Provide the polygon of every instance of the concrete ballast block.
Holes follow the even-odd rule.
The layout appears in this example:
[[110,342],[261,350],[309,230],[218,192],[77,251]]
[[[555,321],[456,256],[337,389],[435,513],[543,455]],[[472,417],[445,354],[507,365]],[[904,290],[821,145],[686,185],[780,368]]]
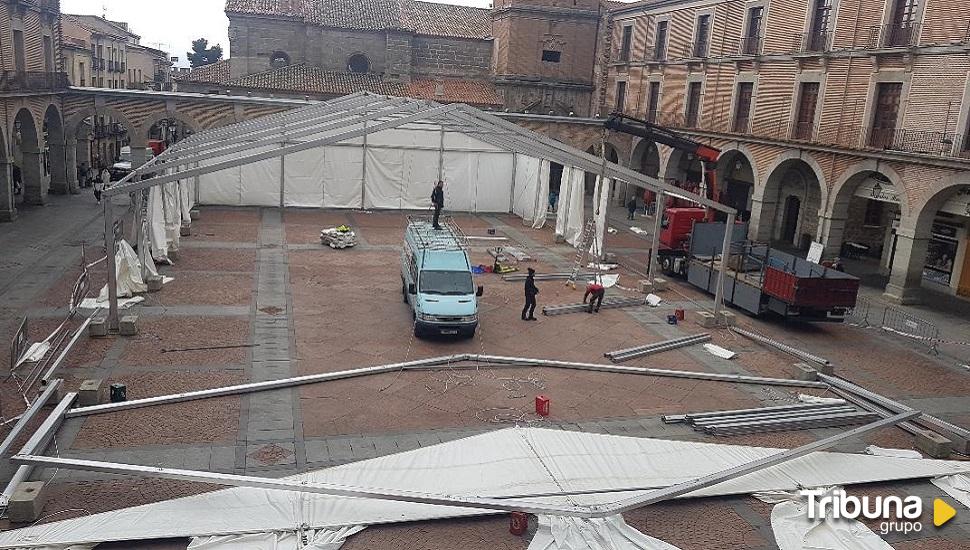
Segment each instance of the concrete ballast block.
[[792,366],[792,378],[796,380],[805,381],[817,381],[818,377],[818,371],[810,365],[806,363],[794,363]]
[[146,284],[148,292],[157,292],[161,290],[163,286],[163,281],[161,277],[152,276],[145,279]]
[[644,294],[650,294],[653,290],[653,284],[648,280],[640,280],[638,283],[638,288],[640,292]]
[[179,251],[177,250],[169,250],[167,253],[167,257],[173,262],[178,260],[179,258]]
[[8,502],[8,515],[11,522],[16,523],[31,523],[36,521],[40,518],[46,503],[46,490],[45,483],[40,481],[29,481],[18,484]]
[[716,326],[716,319],[713,313],[705,311],[698,311],[695,316],[696,322],[701,326],[705,328],[712,328]]
[[88,326],[88,333],[89,337],[106,337],[108,334],[108,323],[106,317],[97,317],[92,319],[90,324]]
[[665,278],[655,277],[654,280],[654,291],[662,291],[667,290],[668,286],[668,282]]
[[950,440],[935,432],[927,430],[922,430],[916,433],[915,445],[917,449],[934,458],[946,458],[950,456],[953,446]]
[[191,226],[189,225],[181,225],[180,228],[180,236],[185,237],[187,236],[191,236]]
[[122,336],[133,336],[138,334],[137,323],[138,318],[137,315],[126,315],[121,317],[119,327],[119,331]]
[[200,212],[198,209],[193,209],[191,210],[190,211],[190,219],[194,221],[195,220],[199,219],[201,217]]
[[722,311],[718,313],[717,320],[718,325],[725,326],[736,326],[736,316],[733,312],[727,311]]
[[78,391],[78,402],[79,406],[92,406],[100,403],[101,386],[103,385],[103,379],[89,379],[82,381]]

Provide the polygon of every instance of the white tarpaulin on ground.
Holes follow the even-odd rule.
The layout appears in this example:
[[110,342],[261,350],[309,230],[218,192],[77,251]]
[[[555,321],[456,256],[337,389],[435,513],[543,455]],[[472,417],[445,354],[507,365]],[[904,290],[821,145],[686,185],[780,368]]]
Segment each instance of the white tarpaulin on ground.
[[[147,291],[147,286],[142,277],[142,270],[136,253],[126,241],[121,240],[118,245],[118,250],[116,254],[116,269],[117,297],[130,297],[136,293],[142,293]],[[102,288],[97,302],[108,302],[108,286],[106,285]]]
[[628,525],[620,515],[599,519],[587,519],[553,516],[538,516],[538,529],[527,550],[681,550],[676,547],[658,539],[646,535]]
[[342,546],[348,537],[364,529],[364,526],[353,526],[336,529],[307,530],[282,532],[256,533],[236,535],[201,537],[193,539],[188,546],[186,550],[337,550]]
[[764,494],[753,495],[766,503],[776,503],[771,512],[771,524],[775,540],[779,550],[892,550],[892,547],[861,522],[843,518],[836,520],[831,515],[831,506],[826,509],[827,516],[819,512],[818,516],[826,519],[809,519],[807,499],[794,492],[781,491]]
[[[443,495],[505,497],[520,495],[555,495],[529,498],[537,503],[586,506],[610,503],[748,463],[784,451],[778,449],[629,437],[534,428],[509,428],[419,449],[291,476],[286,479],[351,486],[429,492]],[[234,488],[0,533],[0,548],[37,547],[46,549],[58,544],[293,531],[301,529],[322,529],[490,514],[489,510],[362,498],[346,498],[292,491]],[[970,462],[904,459],[857,454],[817,452],[691,493],[681,498],[775,491],[793,491],[802,488],[935,477],[970,472]]]
[[959,502],[965,507],[970,508],[970,477],[966,474],[960,474],[937,478],[932,480],[933,484],[944,491],[945,493]]

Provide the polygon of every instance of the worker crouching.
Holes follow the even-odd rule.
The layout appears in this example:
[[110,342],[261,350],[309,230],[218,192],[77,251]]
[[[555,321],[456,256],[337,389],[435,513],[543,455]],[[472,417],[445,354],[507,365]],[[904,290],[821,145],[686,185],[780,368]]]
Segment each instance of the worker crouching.
[[588,298],[588,313],[599,312],[605,294],[605,287],[597,279],[588,282],[582,303],[587,303]]

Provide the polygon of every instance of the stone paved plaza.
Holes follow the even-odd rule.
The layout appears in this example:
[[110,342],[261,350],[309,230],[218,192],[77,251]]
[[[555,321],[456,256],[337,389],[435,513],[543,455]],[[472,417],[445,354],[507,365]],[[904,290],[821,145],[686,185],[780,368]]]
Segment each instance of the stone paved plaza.
[[[485,288],[480,331],[473,340],[420,340],[413,338],[411,312],[400,300],[399,255],[406,215],[398,212],[203,208],[174,265],[159,268],[174,280],[134,309],[140,317],[137,337],[82,338],[60,373],[70,390],[92,377],[126,384],[129,399],[462,353],[605,362],[602,352],[703,331],[692,319],[694,310],[711,307],[711,298],[678,281],[665,293],[662,306],[545,317],[534,323],[521,322],[522,283],[507,283],[491,273],[476,277]],[[835,429],[714,438],[659,421],[662,414],[775,405],[793,398],[794,388],[550,369],[483,368],[390,373],[265,392],[138,409],[65,421],[48,453],[88,459],[276,477],[422,447],[510,425],[493,420],[514,408],[527,422],[546,427],[611,434],[789,448],[839,432]],[[924,347],[880,330],[844,325],[805,325],[749,318],[739,314],[739,324],[832,360],[840,376],[957,424],[970,427],[970,373],[963,367],[965,348],[952,345],[934,356]],[[7,341],[21,315],[30,314],[32,341],[42,339],[59,321],[79,267],[80,243],[86,241],[89,262],[100,253],[101,216],[88,195],[77,198],[54,197],[47,208],[30,210],[0,233],[0,341]],[[685,549],[774,548],[768,505],[747,497],[676,501],[627,513],[627,521],[639,530]],[[63,471],[35,471],[34,478],[51,482],[45,522],[217,489],[209,485]],[[523,549],[529,540],[509,534],[507,516],[371,527],[349,539],[345,549],[411,548]],[[627,365],[788,378],[793,359],[724,329],[713,330],[713,342],[740,354],[733,361],[719,359],[696,346],[631,361]],[[554,242],[552,229],[529,230],[514,216],[456,215],[457,222],[471,235],[484,235],[490,227],[533,254],[538,272],[567,270],[575,252]],[[621,257],[620,286],[607,295],[633,295],[649,241],[629,231],[619,210],[611,222],[619,231],[608,236],[607,247]],[[970,545],[970,514],[962,513],[943,529],[885,538],[898,549],[957,549]],[[354,226],[362,240],[356,248],[336,251],[318,244],[319,229],[344,223]],[[912,449],[912,435],[892,427],[837,448],[856,453],[869,444]],[[910,493],[932,498],[941,492],[927,482],[859,487],[856,494]],[[540,282],[540,305],[579,302],[583,294],[556,282]],[[22,399],[9,379],[2,387],[3,414],[7,419],[23,411]],[[541,422],[531,413],[538,392],[551,397],[552,414]],[[185,548],[186,541],[104,545],[98,548]],[[940,320],[949,338],[970,340],[966,324]],[[673,327],[665,318],[675,307],[687,310],[687,321]],[[474,262],[491,264],[484,244],[473,244]],[[104,284],[103,264],[95,269],[95,289]],[[647,229],[653,221],[644,217],[634,223]],[[939,314],[913,309],[927,318]]]

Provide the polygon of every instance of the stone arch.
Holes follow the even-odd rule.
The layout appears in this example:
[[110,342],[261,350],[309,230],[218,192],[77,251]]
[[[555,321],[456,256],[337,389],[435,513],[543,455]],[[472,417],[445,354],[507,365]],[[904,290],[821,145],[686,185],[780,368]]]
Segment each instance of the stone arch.
[[640,139],[634,147],[630,157],[629,167],[638,172],[655,178],[659,178],[661,161],[659,145],[654,142],[646,139]]
[[[97,106],[92,105],[83,108],[67,117],[64,126],[69,145],[72,137],[77,140],[74,146],[74,154],[76,159],[90,168],[98,168],[91,165],[93,156],[91,150],[95,118],[100,116],[109,117],[124,126],[130,138],[134,127],[129,118],[124,112],[109,106]],[[111,159],[102,158],[97,162],[104,163]],[[85,123],[88,118],[92,118],[92,123]]]
[[371,63],[368,57],[364,53],[358,52],[351,55],[347,58],[347,71],[351,73],[369,73],[371,70]]
[[[938,213],[955,195],[967,196],[963,214],[970,218],[970,172],[962,171],[942,179],[930,188],[925,198],[910,208],[909,215],[902,218],[896,234],[893,252],[893,259],[889,282],[885,289],[885,297],[901,303],[917,303],[921,301],[924,267],[929,267],[935,262],[944,261],[939,250],[930,250],[933,227]],[[966,256],[970,251],[966,245],[966,235],[957,245],[957,254],[949,260],[953,267],[948,286],[954,287],[957,295],[970,297],[970,280],[965,272]]]
[[[620,157],[620,153],[618,148],[610,142],[606,142],[606,160],[616,164],[621,164],[619,161]],[[589,196],[593,196],[595,189],[595,182],[597,174],[586,171],[585,174],[585,194]],[[601,141],[594,141],[586,149],[587,153],[596,157],[601,158]],[[614,194],[617,186],[613,185],[613,190]]]
[[740,220],[749,220],[755,188],[760,180],[754,156],[746,146],[738,145],[737,147],[725,150],[719,156],[716,173],[717,183],[720,192],[717,200],[738,210]]
[[[819,229],[818,222],[827,199],[827,190],[821,166],[810,155],[796,151],[789,151],[779,155],[766,172],[763,184],[756,186],[753,196],[749,231],[753,239],[764,241],[788,241],[788,245],[803,245],[803,235],[808,235],[814,239],[818,238]],[[797,197],[797,211],[785,210],[786,206],[791,209],[795,203],[789,197]]]
[[136,146],[146,147],[150,138],[150,133],[153,126],[163,120],[174,119],[191,129],[194,134],[202,130],[201,126],[194,117],[178,110],[172,111],[159,111],[154,113],[142,121],[136,132],[132,132],[132,146]]
[[11,133],[13,137],[14,159],[13,177],[15,182],[19,181],[22,188],[24,204],[43,205],[47,199],[47,182],[42,164],[42,154],[38,127],[33,114],[26,108],[21,108],[15,116],[13,129]]
[[69,192],[68,170],[74,171],[73,162],[69,163],[66,157],[66,136],[62,118],[60,112],[54,104],[50,104],[45,111],[43,122],[43,129],[45,138],[44,163],[50,179],[50,192],[57,194],[65,194]]
[[661,172],[664,182],[675,184],[688,182],[697,184],[701,181],[702,167],[700,161],[693,157],[689,154],[681,150],[673,149],[668,156]]

